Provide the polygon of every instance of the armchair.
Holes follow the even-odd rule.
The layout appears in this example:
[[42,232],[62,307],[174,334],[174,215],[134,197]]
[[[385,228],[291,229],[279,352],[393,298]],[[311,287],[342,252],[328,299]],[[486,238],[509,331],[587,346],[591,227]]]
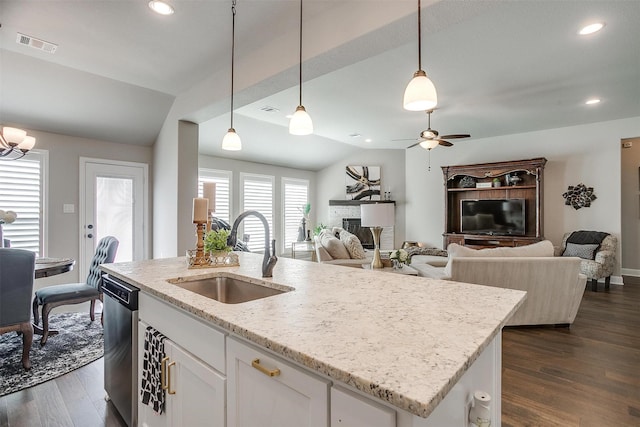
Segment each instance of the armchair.
[[580,270],[587,277],[591,284],[593,291],[597,291],[597,285],[598,279],[604,278],[605,282],[605,289],[609,289],[610,283],[610,278],[614,269],[618,243],[616,236],[606,233],[587,231],[567,232],[563,237],[561,248],[561,254],[564,256],[577,256],[581,257]]
[[99,241],[89,269],[89,273],[85,283],[76,283],[56,285],[45,287],[36,291],[32,304],[33,317],[35,325],[39,325],[39,316],[38,309],[41,304],[42,308],[42,316],[43,320],[41,345],[45,345],[50,334],[48,317],[51,310],[56,307],[62,305],[75,304],[90,301],[90,317],[93,322],[95,319],[95,302],[98,298],[102,302],[102,282],[101,271],[99,267],[101,263],[111,263],[115,258],[119,242],[115,237],[110,236],[106,236]]
[[29,357],[33,336],[33,329],[30,318],[31,314],[29,303],[33,290],[35,262],[35,253],[30,251],[18,249],[0,248],[0,334],[17,331],[22,333],[23,346],[22,353],[22,363],[25,370],[29,370],[31,366]]

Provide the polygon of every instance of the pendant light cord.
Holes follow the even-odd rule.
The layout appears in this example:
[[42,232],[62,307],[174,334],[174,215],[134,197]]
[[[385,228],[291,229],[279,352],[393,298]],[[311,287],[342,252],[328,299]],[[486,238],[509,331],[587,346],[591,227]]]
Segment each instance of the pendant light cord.
[[302,16],[303,18],[302,6],[303,0],[300,0],[300,17],[299,40],[299,105],[302,106],[302,39],[303,35],[302,30]]
[[232,0],[232,44],[231,67],[231,105],[230,109],[231,113],[231,119],[230,128],[233,129],[233,124],[234,102],[234,69],[235,35],[235,28],[236,6],[236,0]]
[[421,62],[421,0],[418,0],[418,69],[422,71]]

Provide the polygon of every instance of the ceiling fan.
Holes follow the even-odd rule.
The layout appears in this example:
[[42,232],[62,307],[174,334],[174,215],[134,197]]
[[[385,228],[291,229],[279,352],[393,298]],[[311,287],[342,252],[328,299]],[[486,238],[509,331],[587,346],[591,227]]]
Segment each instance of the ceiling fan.
[[[433,109],[426,111],[428,118],[428,129],[421,131],[419,137],[416,139],[419,141],[406,148],[411,148],[418,145],[428,150],[430,150],[438,145],[448,147],[454,145],[446,139],[457,139],[470,137],[470,134],[453,134],[440,136],[438,131],[431,128],[430,120]],[[402,139],[405,140],[415,140],[413,139]],[[401,139],[396,141],[402,141]]]

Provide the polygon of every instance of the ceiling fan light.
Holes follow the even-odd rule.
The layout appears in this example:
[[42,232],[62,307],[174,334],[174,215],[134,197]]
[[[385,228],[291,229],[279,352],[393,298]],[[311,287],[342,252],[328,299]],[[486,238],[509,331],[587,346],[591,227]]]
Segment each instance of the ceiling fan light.
[[432,81],[427,76],[423,70],[419,70],[414,73],[414,76],[407,86],[404,93],[404,99],[403,103],[404,109],[411,111],[423,111],[433,109],[437,104],[437,95],[435,87]]
[[16,147],[24,152],[26,152],[30,150],[34,147],[36,141],[35,137],[31,136],[26,136],[20,144]]
[[242,149],[242,145],[241,140],[239,136],[236,132],[234,128],[229,128],[228,132],[224,137],[222,143],[222,149],[229,151],[239,151]]
[[439,143],[439,141],[435,140],[428,140],[424,141],[421,141],[419,145],[423,148],[427,150],[430,150],[436,147]]
[[306,111],[305,106],[299,105],[296,110],[291,119],[289,125],[289,133],[293,135],[308,135],[313,133],[313,125],[312,120],[310,116]]
[[21,129],[10,127],[3,127],[2,132],[3,136],[7,143],[8,143],[12,146],[14,146],[19,144],[25,139],[27,132]]

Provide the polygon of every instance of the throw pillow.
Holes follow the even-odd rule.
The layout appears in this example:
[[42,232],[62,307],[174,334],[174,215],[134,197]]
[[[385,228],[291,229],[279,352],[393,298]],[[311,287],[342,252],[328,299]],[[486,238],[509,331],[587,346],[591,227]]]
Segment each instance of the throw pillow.
[[583,259],[587,259],[592,260],[595,258],[595,253],[600,245],[598,244],[583,244],[567,243],[565,250],[562,255],[568,257],[579,257]]
[[333,259],[349,259],[350,257],[349,253],[342,242],[329,231],[321,233],[320,238],[320,242],[323,247],[329,254]]
[[347,250],[349,254],[352,259],[365,259],[366,255],[361,243],[357,236],[345,230],[341,230],[339,234],[340,240],[343,244]]

